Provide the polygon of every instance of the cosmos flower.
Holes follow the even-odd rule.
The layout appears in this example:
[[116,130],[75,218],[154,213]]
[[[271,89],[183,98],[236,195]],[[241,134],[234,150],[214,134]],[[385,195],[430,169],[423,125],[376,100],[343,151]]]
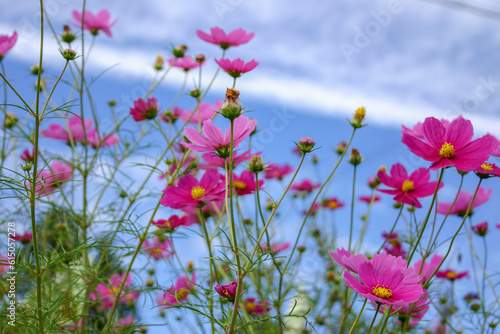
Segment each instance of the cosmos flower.
[[31,152],[29,149],[27,149],[23,150],[22,154],[20,156],[21,160],[26,161],[24,162],[29,162],[34,160],[35,148],[32,148]]
[[211,104],[206,102],[201,102],[198,107],[194,112],[190,110],[183,110],[182,114],[178,117],[187,122],[189,118],[189,123],[195,124],[202,123],[207,120],[211,119],[216,115],[222,104],[221,100],[216,100],[215,104]]
[[239,58],[233,60],[227,59],[221,59],[219,60],[215,59],[215,62],[227,73],[234,78],[240,77],[241,75],[250,71],[257,67],[259,65],[258,61],[252,60],[248,62],[245,62]]
[[[253,193],[257,190],[256,183],[255,174],[248,170],[244,170],[240,175],[233,174],[233,186],[238,196],[248,195]],[[262,185],[264,184],[264,180],[259,180],[259,190],[262,189]]]
[[377,195],[374,196],[370,195],[362,195],[358,197],[359,200],[366,203],[377,202],[381,200],[381,197]]
[[172,307],[176,305],[180,302],[185,301],[190,293],[194,290],[196,279],[195,273],[191,279],[186,276],[179,277],[176,282],[174,286],[166,291],[164,293],[158,300],[158,304],[168,307]]
[[[225,158],[230,155],[231,135],[231,126],[226,129],[225,133],[219,128],[214,125],[211,120],[203,121],[203,134],[198,133],[198,131],[193,128],[185,128],[184,135],[192,142],[190,143],[182,142],[182,145],[196,152],[217,152],[221,158]],[[233,131],[233,147],[238,147],[241,142],[246,139],[255,128],[255,120],[250,120],[244,116],[240,116],[234,120]]]
[[267,179],[275,179],[282,180],[284,176],[285,176],[293,172],[294,168],[291,166],[287,164],[283,165],[279,165],[275,163],[272,163],[268,165],[264,171],[264,178]]
[[428,281],[433,274],[434,272],[439,266],[443,259],[443,256],[441,256],[437,254],[434,254],[431,259],[430,262],[424,262],[423,266],[422,264],[422,259],[418,260],[412,267],[413,268],[416,275],[420,275],[421,279],[419,283],[423,284]]
[[154,97],[149,97],[146,101],[141,98],[137,99],[134,103],[134,107],[130,109],[129,113],[133,116],[134,121],[138,122],[155,118],[159,111],[159,107],[158,100]]
[[[442,202],[437,204],[437,212],[445,215],[449,213],[450,215],[456,214],[459,216],[463,217],[467,211],[471,202],[472,202],[473,195],[465,191],[460,191],[454,205],[453,206],[453,202]],[[479,187],[477,194],[472,205],[470,215],[472,215],[472,210],[488,201],[492,193],[493,189],[491,188],[486,192],[483,187]]]
[[66,164],[60,161],[53,161],[50,166],[50,170],[40,171],[37,178],[38,180],[36,184],[36,195],[47,195],[53,193],[57,189],[63,186],[72,176],[73,170],[72,166]]
[[314,189],[317,189],[320,185],[321,184],[317,183],[314,182],[309,179],[304,179],[303,181],[292,184],[291,188],[290,188],[294,194],[304,196],[311,193]]
[[491,154],[491,155],[496,157],[500,157],[500,140],[499,140],[495,137],[493,137],[493,141],[494,141],[495,148]]
[[[429,170],[425,168],[420,168],[416,170],[409,176],[402,164],[396,163],[391,168],[389,176],[385,171],[379,170],[377,176],[381,183],[393,189],[379,189],[380,192],[395,195],[394,201],[411,205],[419,208],[423,207],[418,200],[418,198],[430,196],[436,191],[437,181],[429,182],[430,176]],[[439,190],[445,185],[441,182],[439,186]]]
[[354,273],[358,273],[359,268],[359,264],[369,261],[364,255],[360,254],[351,254],[351,251],[345,250],[342,246],[342,248],[336,250],[335,252],[329,251],[330,255],[335,262],[342,267]]
[[463,119],[461,116],[451,122],[447,129],[442,122],[432,117],[426,118],[423,124],[422,129],[424,137],[423,141],[407,133],[403,134],[402,142],[415,154],[428,161],[432,162],[430,169],[435,170],[446,167],[453,166],[462,171],[472,171],[479,167],[482,163],[488,159],[491,153],[495,148],[494,137],[490,135],[486,135],[473,141],[472,139],[474,133],[472,123],[468,120]]
[[176,106],[171,110],[167,110],[166,112],[160,114],[159,116],[162,121],[166,122],[173,123],[179,118],[180,118],[184,111],[184,109],[180,107]]
[[[270,244],[270,249],[274,252],[272,253],[276,254],[289,248],[291,243],[290,242],[287,242],[283,243],[276,243]],[[269,250],[267,244],[262,244],[261,247],[263,252],[267,252]]]
[[[110,309],[114,303],[116,297],[115,296],[124,280],[124,274],[113,274],[109,280],[109,284],[101,283],[97,283],[95,292],[91,292],[89,296],[91,300],[95,301],[99,301],[104,309]],[[124,288],[123,289],[119,301],[121,303],[125,303],[136,300],[141,292],[139,291],[132,291],[131,276],[129,275],[125,280]]]
[[112,146],[120,142],[120,139],[114,134],[102,134],[100,140],[97,133],[97,131],[93,131],[93,132],[88,134],[87,137],[87,142],[92,148],[105,147]]
[[9,50],[13,48],[17,40],[18,35],[16,31],[14,31],[12,35],[13,36],[4,35],[0,35],[0,61],[2,60],[4,56]]
[[321,204],[321,206],[327,208],[331,210],[334,210],[344,207],[344,202],[339,201],[338,198],[335,197],[331,197],[333,198],[324,199]]
[[210,35],[197,29],[196,33],[199,38],[209,43],[213,44],[218,45],[223,49],[227,49],[232,46],[238,46],[246,43],[250,41],[254,37],[255,33],[248,33],[244,30],[240,28],[234,30],[227,34],[222,30],[218,27],[212,27],[210,30]]
[[[229,163],[229,157],[225,159],[221,158],[214,153],[203,153],[202,158],[206,163],[198,165],[198,168],[211,169],[221,168],[225,168],[224,160],[226,160],[226,163]],[[233,152],[233,168],[234,168],[243,162],[250,160],[252,156],[262,154],[259,152],[252,154],[250,149],[245,151],[240,154],[236,151]]]
[[142,246],[144,252],[150,255],[153,259],[157,260],[161,259],[170,258],[173,254],[170,243],[166,237],[162,236],[155,236],[153,239],[152,244],[150,244],[149,240],[145,240]]
[[69,143],[71,139],[75,142],[85,142],[87,138],[86,138],[85,134],[89,135],[94,133],[95,129],[93,129],[93,119],[88,119],[83,122],[79,116],[74,115],[69,118],[67,128],[57,124],[50,124],[48,129],[42,130],[41,133],[43,137],[58,139],[64,140]]
[[463,278],[468,276],[468,271],[461,272],[459,273],[453,270],[449,269],[448,269],[444,271],[438,271],[436,275],[436,277],[440,278],[444,278],[449,280],[452,281]]
[[[95,15],[86,9],[83,18],[83,29],[90,31],[92,35],[97,35],[99,31],[103,31],[107,36],[112,37],[111,28],[113,26],[116,24],[117,20],[111,23],[110,20],[110,14],[108,10],[102,9]],[[73,10],[72,14],[76,22],[72,22],[75,26],[80,28],[82,25],[82,12],[76,11],[78,10]]]
[[488,230],[488,222],[485,221],[472,226],[471,227],[472,231],[477,235],[480,236],[484,236],[487,234]]
[[162,205],[176,209],[182,208],[187,206],[200,207],[204,206],[207,202],[217,200],[224,198],[225,185],[221,180],[221,175],[215,170],[207,170],[201,179],[197,180],[194,176],[188,174],[180,178],[176,186],[169,186],[163,191],[164,196],[161,200]]
[[237,281],[233,281],[233,282],[227,285],[218,285],[214,288],[222,297],[227,299],[230,301],[234,301],[235,295],[236,297],[237,285]]
[[481,166],[474,170],[479,177],[486,178],[493,176],[500,177],[500,168],[495,165],[497,164],[486,162],[481,165]]
[[164,230],[172,231],[176,228],[180,226],[187,226],[189,220],[187,216],[180,217],[176,215],[172,215],[172,216],[167,219],[168,220],[160,219],[156,220],[151,223],[161,229],[166,229]]
[[186,72],[187,72],[192,69],[199,67],[205,63],[203,62],[201,63],[194,60],[193,61],[193,57],[185,56],[181,58],[175,58],[173,57],[168,60],[169,64],[175,67],[181,68],[182,69]]
[[243,306],[246,312],[251,315],[262,315],[270,310],[269,303],[267,302],[257,302],[255,298],[251,297],[243,301]]

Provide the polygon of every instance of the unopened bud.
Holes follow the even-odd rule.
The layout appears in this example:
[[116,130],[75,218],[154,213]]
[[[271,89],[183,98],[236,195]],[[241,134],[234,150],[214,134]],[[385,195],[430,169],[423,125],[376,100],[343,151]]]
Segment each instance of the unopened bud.
[[299,140],[298,144],[296,144],[299,149],[304,153],[308,153],[311,152],[315,145],[315,143],[313,139],[309,137],[304,137]]
[[347,145],[348,144],[344,141],[341,142],[336,146],[335,151],[337,154],[341,155],[345,152]]
[[355,128],[360,128],[364,125],[362,125],[362,121],[364,120],[366,114],[366,110],[365,107],[359,107],[355,112],[353,115],[352,121],[349,123]]
[[473,303],[472,305],[471,303],[470,309],[475,312],[479,310],[480,309],[480,305],[477,303]]
[[23,171],[27,171],[31,170],[32,166],[32,165],[33,164],[29,163],[22,166]]
[[47,82],[46,80],[42,78],[39,83],[35,83],[35,89],[39,90],[40,91],[44,91],[46,90]]
[[186,45],[182,45],[175,47],[172,52],[175,58],[180,58],[184,57],[185,53],[187,50],[188,49]]
[[196,88],[192,90],[191,90],[189,94],[191,97],[198,98],[201,94],[201,93],[200,89]]
[[30,71],[33,75],[38,75],[39,73],[43,73],[43,68],[41,68],[38,64],[34,64],[36,65],[31,66]]
[[194,262],[190,260],[190,261],[187,262],[187,267],[189,268],[187,268],[190,273],[194,271]]
[[163,57],[160,55],[159,54],[156,58],[155,62],[153,66],[155,70],[160,71],[163,69],[164,61]]
[[116,106],[117,103],[116,100],[112,99],[113,100],[109,100],[108,103],[109,106],[112,107]]
[[297,248],[297,250],[301,253],[302,253],[306,250],[306,246],[304,245],[299,245]]
[[206,60],[206,57],[202,54],[198,54],[197,56],[196,54],[195,61],[201,64],[202,63]]
[[362,161],[362,158],[360,153],[357,149],[353,148],[350,155],[349,162],[350,163],[355,166],[359,165]]
[[239,91],[233,88],[228,88],[226,92],[226,96],[225,100],[222,105],[220,111],[221,115],[228,119],[233,120],[241,115],[242,109],[243,108],[241,103],[239,100]]
[[313,164],[317,164],[319,161],[319,159],[317,155],[313,155],[311,159],[311,160]]
[[63,28],[63,33],[61,36],[61,38],[64,42],[69,44],[69,43],[73,42],[76,38],[76,36],[68,25],[64,25]]
[[154,280],[152,278],[148,278],[146,281],[146,284],[144,284],[148,287],[153,287],[154,285]]
[[16,126],[16,125],[18,122],[18,118],[11,112],[7,112],[5,116],[4,123],[3,127],[6,129],[11,129]]
[[263,160],[260,156],[256,155],[255,155],[251,157],[248,168],[251,172],[255,173],[259,173],[263,171],[264,169],[264,164]]
[[120,199],[121,198],[125,198],[127,197],[127,193],[123,190],[121,190],[119,194]]
[[60,52],[63,57],[64,58],[69,61],[69,60],[73,60],[77,58],[77,54],[74,50],[70,49],[66,49]]
[[368,186],[372,189],[376,188],[379,184],[380,186],[380,180],[376,177],[370,177],[367,182]]

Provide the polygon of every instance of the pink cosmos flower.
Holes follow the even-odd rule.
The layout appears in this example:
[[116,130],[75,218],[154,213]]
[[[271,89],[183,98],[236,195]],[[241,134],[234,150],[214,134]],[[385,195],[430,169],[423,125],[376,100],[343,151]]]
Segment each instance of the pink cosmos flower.
[[[278,243],[270,244],[270,249],[274,252],[272,253],[276,254],[289,248],[291,243],[290,242],[287,242],[283,243]],[[269,250],[267,244],[262,244],[261,247],[263,252],[267,252]]]
[[[49,138],[65,140],[69,143],[71,139],[75,142],[85,142],[86,138],[85,134],[90,135],[96,130],[92,128],[93,124],[93,119],[88,119],[83,122],[79,116],[74,115],[69,118],[67,128],[57,124],[50,124],[48,129],[41,131],[42,136]],[[85,132],[83,131],[85,126]]]
[[33,235],[31,234],[33,233],[26,232],[23,234],[18,234],[13,237],[14,240],[19,241],[23,244],[28,244],[32,242]]
[[8,35],[0,35],[0,61],[1,61],[6,53],[7,52],[11,49],[12,49],[15,44],[17,40],[18,35],[16,31],[15,30],[10,38]]
[[483,178],[487,178],[491,176],[495,176],[500,177],[500,168],[495,165],[497,164],[486,162],[481,165],[481,166],[474,170],[478,176],[482,177]]
[[312,181],[308,179],[304,179],[303,181],[296,183],[292,184],[291,189],[296,195],[299,195],[304,196],[311,193],[313,190],[319,188],[320,184],[321,183],[315,183]]
[[472,231],[477,235],[481,236],[485,236],[487,234],[488,230],[488,222],[484,221],[473,226],[471,226]]
[[118,334],[127,332],[129,328],[130,329],[134,326],[135,320],[133,316],[129,314],[129,316],[122,318],[118,319],[116,323],[114,328],[112,330],[113,333],[117,333]]
[[221,100],[217,100],[214,105],[206,102],[201,102],[197,110],[193,111],[189,110],[184,110],[180,116],[180,118],[186,121],[189,119],[189,122],[193,124],[203,123],[204,121],[212,119],[220,108],[222,104]]
[[225,59],[221,59],[219,60],[215,59],[215,62],[225,71],[234,78],[240,77],[242,73],[243,74],[248,72],[252,70],[260,64],[257,61],[253,60],[245,63],[244,61],[239,58],[233,60]]
[[237,281],[233,281],[233,282],[227,285],[219,285],[215,286],[215,290],[224,298],[228,299],[230,301],[234,301],[236,295],[237,287]]
[[417,302],[424,293],[421,285],[416,283],[410,283],[405,275],[404,270],[407,267],[394,266],[392,262],[372,262],[373,259],[367,262],[363,262],[359,264],[358,273],[359,280],[347,271],[344,272],[345,284],[349,287],[357,292],[363,297],[372,301],[388,305],[392,305],[396,307],[407,307],[412,303]]
[[40,171],[37,178],[38,180],[36,186],[36,195],[47,195],[53,193],[57,189],[63,186],[72,176],[73,169],[71,166],[64,163],[60,161],[53,161],[50,166],[50,170]]
[[149,243],[149,240],[145,240],[142,246],[145,253],[149,254],[153,259],[157,260],[161,259],[170,258],[173,254],[170,243],[165,237],[161,236],[155,236],[153,239],[152,244]]
[[440,278],[444,278],[449,280],[452,281],[463,278],[468,276],[468,271],[461,272],[459,273],[453,270],[449,269],[448,269],[444,271],[439,271],[436,273],[436,277]]
[[358,197],[359,200],[366,203],[377,202],[381,200],[381,197],[377,195],[374,196],[370,195],[362,195]]
[[390,238],[384,246],[383,249],[389,254],[397,257],[401,257],[404,259],[408,253],[404,250],[403,245],[403,244],[399,239],[395,238]]
[[[418,208],[422,207],[421,203],[418,200],[418,198],[430,196],[434,193],[437,185],[437,181],[429,182],[430,176],[429,170],[425,168],[420,168],[416,170],[409,176],[402,164],[396,163],[391,168],[389,176],[385,171],[379,170],[377,176],[382,184],[394,189],[379,189],[380,192],[395,195],[394,200],[397,202],[413,205]],[[439,186],[439,190],[445,185],[441,182]]]
[[430,262],[424,262],[423,266],[422,264],[422,259],[418,260],[412,267],[416,275],[420,275],[421,279],[420,279],[419,283],[423,284],[428,281],[440,264],[443,259],[443,257],[437,254],[436,254],[431,258]]
[[500,139],[499,141],[496,137],[492,137],[494,138],[494,144],[496,147],[491,154],[491,155],[496,157],[500,157]]
[[97,131],[93,131],[93,132],[87,135],[87,142],[92,148],[105,147],[112,146],[120,142],[120,141],[119,137],[118,139],[115,134],[102,134],[100,140],[97,134]]
[[95,15],[86,9],[84,17],[81,12],[74,9],[72,13],[73,17],[77,22],[72,23],[77,27],[82,27],[82,15],[84,20],[83,25],[83,29],[90,31],[92,35],[97,35],[101,30],[110,37],[112,37],[111,28],[113,26],[116,24],[117,20],[111,23],[110,22],[110,14],[108,10],[102,9]]
[[399,238],[399,234],[397,232],[393,232],[389,234],[389,232],[383,231],[381,237],[382,235],[382,238],[390,240],[391,239],[397,239]]
[[[226,163],[229,163],[229,157],[225,159],[221,158],[214,153],[205,153],[201,156],[206,163],[198,165],[198,168],[211,169],[221,168],[225,168],[224,160],[226,160]],[[251,150],[250,149],[240,154],[236,151],[233,152],[233,168],[234,168],[243,162],[250,160],[253,155],[261,155],[261,151],[254,154],[250,154]]]
[[344,207],[344,202],[339,201],[336,197],[332,197],[332,198],[322,200],[321,206],[332,210],[335,210],[339,208]]
[[251,315],[262,315],[269,311],[271,309],[268,305],[270,304],[267,302],[257,302],[255,298],[251,297],[243,301],[243,306],[246,312]]
[[[409,128],[403,125],[402,126],[401,134],[407,134],[411,135],[420,139],[424,139],[425,138],[423,132],[423,122],[419,122],[414,125],[412,129]],[[441,119],[441,124],[446,128],[444,129],[448,129],[450,125],[449,121],[445,119]]]
[[240,28],[234,30],[227,34],[222,30],[218,27],[211,27],[210,30],[210,35],[197,29],[196,33],[199,38],[209,43],[213,44],[218,45],[223,49],[227,49],[232,46],[238,46],[246,43],[250,41],[254,37],[255,33],[248,33],[244,30]]
[[158,304],[168,307],[172,307],[178,305],[178,303],[186,300],[189,294],[189,293],[193,291],[195,286],[196,277],[194,273],[192,279],[186,276],[179,277],[176,282],[176,283],[173,287],[166,291],[164,293],[158,300]]
[[175,58],[173,57],[168,60],[169,64],[175,67],[181,68],[182,69],[186,72],[187,72],[192,69],[195,68],[199,67],[204,64],[204,62],[200,63],[194,60],[193,61],[193,57],[185,56],[181,58]]
[[164,196],[161,200],[162,205],[176,209],[182,208],[187,206],[200,207],[204,206],[207,202],[217,200],[224,198],[225,185],[221,180],[221,176],[216,170],[207,170],[199,182],[193,175],[186,175],[180,178],[177,186],[169,186],[163,191]]
[[[220,200],[212,201],[202,208],[202,211],[205,221],[211,217],[217,218],[220,214],[224,212],[224,202]],[[199,219],[196,207],[192,206],[188,206],[181,208],[181,211],[185,212],[188,218],[188,221],[185,226],[189,226],[195,224],[199,224],[201,223]]]
[[[319,203],[315,202],[309,210],[309,212],[310,210],[309,215],[315,216],[319,210],[320,206]],[[303,215],[307,215],[308,213],[306,210],[303,210]]]
[[129,113],[132,115],[133,119],[137,122],[143,121],[147,119],[154,119],[158,113],[159,107],[158,100],[154,97],[150,97],[145,101],[141,98],[137,99],[134,103],[134,107],[130,109]]
[[[214,125],[211,120],[203,121],[203,135],[199,133],[193,128],[185,128],[184,134],[192,143],[181,142],[183,146],[187,147],[193,151],[200,152],[216,152],[223,158],[228,157],[230,153],[231,133],[231,129],[229,126],[226,130],[224,134],[220,128],[219,128]],[[248,118],[244,116],[240,116],[234,120],[233,143],[233,147],[238,147],[241,142],[248,137],[255,128],[255,119],[249,122]]]
[[[233,174],[233,186],[238,196],[241,196],[251,194],[255,192],[257,187],[256,188],[256,183],[255,174],[249,170],[245,170],[239,175]],[[259,180],[259,190],[262,189],[263,183],[264,185],[264,180]]]
[[[452,202],[442,202],[437,204],[437,212],[444,215],[448,214],[448,210],[450,215],[456,214],[459,216],[463,217],[467,211],[471,202],[472,202],[473,195],[465,191],[460,191],[454,206]],[[483,187],[479,187],[479,188],[471,208],[471,214],[473,213],[472,210],[488,201],[492,193],[493,189],[491,188],[486,192]]]
[[477,168],[486,160],[495,148],[494,137],[490,135],[486,135],[476,140],[472,140],[473,134],[473,127],[471,121],[463,119],[461,116],[451,122],[448,129],[438,120],[432,117],[426,118],[423,124],[422,129],[424,136],[423,141],[407,133],[403,134],[402,142],[415,154],[428,161],[433,162],[430,169],[434,170],[451,166],[455,166],[458,170],[465,171],[472,171]]
[[161,229],[166,229],[164,230],[172,231],[176,228],[180,226],[187,226],[189,220],[187,216],[184,216],[180,218],[176,215],[172,215],[171,217],[166,220],[162,219],[156,220],[151,223]]
[[272,163],[268,165],[264,171],[264,178],[267,179],[275,179],[282,180],[284,176],[285,176],[293,172],[294,168],[291,166],[287,164],[283,165],[279,165],[275,163]]
[[[115,295],[118,291],[124,279],[124,274],[113,274],[109,281],[109,285],[104,283],[99,283],[97,284],[95,292],[91,292],[89,296],[91,300],[95,301],[99,301],[104,309],[108,309],[111,308],[115,300]],[[126,279],[119,301],[121,303],[126,303],[131,301],[135,301],[138,297],[141,291],[132,291],[131,276],[129,275]]]
[[179,118],[180,118],[184,111],[184,109],[177,106],[176,106],[172,109],[174,110],[168,110],[165,112],[160,114],[160,119],[165,122],[174,123]]
[[26,162],[29,162],[34,160],[35,149],[33,147],[31,151],[28,149],[23,150],[22,154],[20,156],[21,159]]

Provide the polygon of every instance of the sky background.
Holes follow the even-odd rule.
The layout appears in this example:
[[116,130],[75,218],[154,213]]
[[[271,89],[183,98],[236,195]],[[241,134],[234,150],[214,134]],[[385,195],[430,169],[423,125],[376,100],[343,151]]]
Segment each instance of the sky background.
[[[239,79],[237,85],[243,105],[253,111],[248,116],[257,119],[259,131],[254,140],[254,148],[263,152],[264,160],[297,164],[298,160],[291,152],[293,142],[304,136],[313,137],[321,148],[317,153],[321,161],[320,175],[325,178],[336,158],[333,148],[342,140],[347,140],[351,130],[346,121],[361,104],[367,108],[367,127],[360,130],[353,143],[361,152],[365,160],[361,166],[356,194],[368,194],[364,181],[381,166],[400,162],[409,170],[429,166],[426,162],[412,155],[400,141],[400,124],[412,125],[430,116],[451,119],[460,114],[473,121],[477,136],[490,132],[500,139],[500,71],[498,53],[500,45],[500,13],[500,4],[476,0],[470,3],[487,9],[490,14],[439,5],[433,1],[257,1],[227,0],[174,2],[170,1],[103,1],[89,0],[86,7],[94,12],[106,7],[118,21],[112,29],[113,38],[100,34],[96,40],[86,72],[94,76],[111,67],[95,84],[94,95],[98,109],[107,110],[107,100],[116,99],[118,111],[127,113],[134,100],[146,92],[154,73],[152,65],[157,54],[168,58],[173,45],[186,44],[190,55],[203,53],[209,58],[204,68],[204,87],[217,67],[212,58],[220,58],[221,50],[196,38],[195,30],[218,26],[228,31],[240,27],[256,35],[249,44],[227,50],[227,58],[255,59],[261,63],[256,69]],[[7,74],[25,95],[34,97],[34,89],[25,82],[35,82],[28,69],[38,61],[39,37],[39,15],[36,1],[0,1],[7,9],[0,12],[0,34],[20,33],[18,42],[4,60]],[[389,229],[396,214],[390,207],[391,197],[383,195],[382,205],[374,207],[367,247],[380,244],[378,233],[382,228]],[[59,35],[70,20],[74,4],[68,0],[49,0],[44,2],[53,27]],[[43,64],[49,80],[55,78],[63,65],[57,45],[48,29]],[[327,195],[336,196],[349,203],[352,167],[345,165],[340,168]],[[183,80],[182,71],[173,71],[155,95],[163,106],[176,95]],[[490,218],[500,200],[497,180],[486,180],[486,188],[495,187],[492,199],[473,216],[476,223]],[[221,72],[206,100],[210,102],[224,98],[225,88],[232,84],[232,78]],[[458,187],[458,176],[451,171],[446,173],[442,196],[450,200]],[[338,235],[345,235],[347,212],[327,218],[337,222]],[[464,189],[472,193],[476,182],[475,175],[468,175]],[[298,178],[313,177],[312,166],[306,166]],[[193,99],[182,97],[178,104],[191,109]],[[294,229],[283,228],[282,240],[293,237]],[[499,254],[491,254],[491,266],[500,266]],[[103,128],[111,122],[104,110],[100,119]],[[46,140],[41,143],[52,149],[53,140]],[[190,76],[186,89],[191,89],[193,80]],[[292,218],[290,224],[295,227],[299,218]],[[490,219],[491,227],[500,222]],[[499,237],[496,229],[492,237]],[[269,183],[270,193],[275,188]],[[448,234],[455,230],[450,225]]]

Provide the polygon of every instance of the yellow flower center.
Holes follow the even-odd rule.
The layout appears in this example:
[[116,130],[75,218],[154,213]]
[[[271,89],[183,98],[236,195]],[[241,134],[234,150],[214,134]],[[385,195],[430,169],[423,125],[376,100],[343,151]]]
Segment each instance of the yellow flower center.
[[335,200],[331,200],[333,201],[329,201],[327,205],[328,207],[332,209],[336,209],[338,206],[338,202]]
[[454,156],[454,146],[449,143],[445,142],[442,146],[439,153],[443,158],[450,159]]
[[364,107],[358,107],[360,108],[356,109],[354,117],[361,121],[365,118],[366,112],[366,108]]
[[386,287],[377,285],[377,286],[373,288],[373,294],[379,298],[388,299],[392,297],[392,291]]
[[446,273],[446,278],[452,280],[456,279],[457,277],[457,273],[453,271],[449,271],[451,272]]
[[410,192],[414,190],[414,182],[408,179],[403,182],[402,189],[403,192]]
[[493,169],[493,166],[489,163],[483,163],[481,166],[481,168],[485,170],[485,171],[489,171]]
[[246,184],[242,181],[234,181],[233,184],[234,188],[239,189],[244,189],[246,188]]
[[254,312],[256,308],[256,307],[255,303],[251,302],[247,302],[245,305],[245,309],[246,309],[248,313]]
[[183,288],[179,289],[176,293],[176,296],[178,300],[180,300],[184,298],[188,293],[189,292],[185,289],[181,289]]
[[205,196],[205,190],[203,187],[199,186],[196,186],[191,189],[192,198],[195,200],[199,199]]

